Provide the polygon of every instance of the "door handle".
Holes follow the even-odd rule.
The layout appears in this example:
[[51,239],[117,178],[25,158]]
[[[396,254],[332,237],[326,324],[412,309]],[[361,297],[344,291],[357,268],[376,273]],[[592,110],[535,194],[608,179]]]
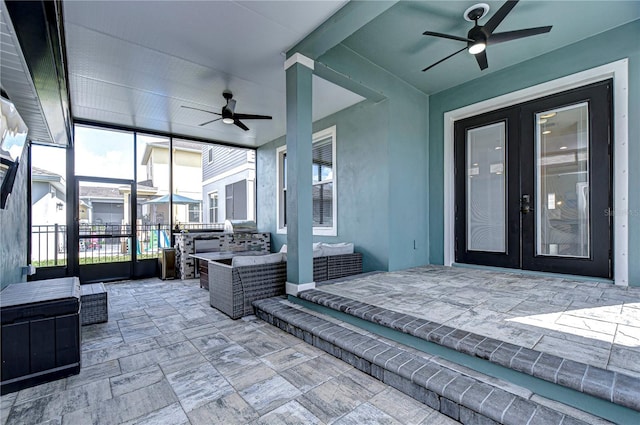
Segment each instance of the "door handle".
[[533,208],[531,208],[530,201],[531,203],[530,195],[524,195],[522,196],[521,201],[521,208],[520,210],[522,214],[528,214],[529,212],[533,212]]

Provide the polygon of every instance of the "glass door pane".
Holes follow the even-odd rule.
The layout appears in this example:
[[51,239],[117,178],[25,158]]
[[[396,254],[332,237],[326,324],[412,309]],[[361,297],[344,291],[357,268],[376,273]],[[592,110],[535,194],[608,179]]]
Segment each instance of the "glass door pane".
[[536,255],[549,256],[590,257],[589,234],[590,225],[589,208],[589,118],[588,102],[545,111],[535,114],[536,129],[535,136],[536,162],[536,204],[534,208],[536,213]]
[[92,264],[128,262],[132,260],[131,249],[132,240],[131,217],[131,184],[110,183],[91,181],[78,181],[79,210],[79,231],[78,235],[79,247],[79,262],[80,266]]
[[467,230],[467,250],[472,251],[496,252],[501,253],[506,252],[506,200],[505,137],[506,126],[504,121],[485,126],[467,130],[466,141],[466,174],[467,196],[466,204]]
[[66,158],[66,149],[57,147],[34,145],[31,148],[31,256],[31,262],[37,270],[48,267],[67,266],[67,238],[66,213],[67,209]]
[[136,137],[137,180],[137,211],[136,234],[137,238],[136,251],[138,262],[158,258],[161,249],[171,247],[170,201],[169,197],[170,189],[170,138],[138,133]]

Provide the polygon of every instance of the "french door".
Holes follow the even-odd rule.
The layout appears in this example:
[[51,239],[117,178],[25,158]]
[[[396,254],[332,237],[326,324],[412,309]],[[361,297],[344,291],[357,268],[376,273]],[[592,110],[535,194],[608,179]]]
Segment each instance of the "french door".
[[456,262],[601,277],[612,277],[610,208],[611,204],[611,80],[588,86],[455,122],[455,250]]

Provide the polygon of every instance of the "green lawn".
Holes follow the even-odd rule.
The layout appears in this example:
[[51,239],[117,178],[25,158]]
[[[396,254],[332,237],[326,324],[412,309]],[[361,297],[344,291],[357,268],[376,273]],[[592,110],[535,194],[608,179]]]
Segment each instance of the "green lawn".
[[[96,264],[131,261],[131,256],[127,253],[122,255],[113,255],[89,257],[80,258],[80,265],[92,264]],[[35,261],[32,263],[34,267],[39,268],[61,266],[66,266],[66,258],[58,259],[57,264],[55,264],[55,260]],[[137,256],[137,260],[145,260],[158,258],[158,253],[149,253],[147,254],[141,254]]]

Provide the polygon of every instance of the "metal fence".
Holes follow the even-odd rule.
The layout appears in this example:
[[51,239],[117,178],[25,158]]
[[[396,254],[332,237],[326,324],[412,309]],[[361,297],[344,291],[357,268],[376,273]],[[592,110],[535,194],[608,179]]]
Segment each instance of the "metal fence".
[[[137,226],[113,224],[83,224],[79,225],[78,246],[78,255],[80,264],[89,264],[130,261],[134,248],[138,260],[158,258],[161,249],[171,247],[172,232],[191,231],[221,231],[224,227],[224,223],[186,223],[177,225],[172,230],[169,224],[146,224]],[[32,264],[36,267],[48,267],[63,266],[67,264],[67,225],[32,225]],[[136,247],[131,247],[134,240]]]
[[67,264],[67,239],[66,235],[68,226],[56,224],[51,225],[32,225],[32,243],[31,247],[32,257],[32,264],[37,267],[44,267],[63,266]]

